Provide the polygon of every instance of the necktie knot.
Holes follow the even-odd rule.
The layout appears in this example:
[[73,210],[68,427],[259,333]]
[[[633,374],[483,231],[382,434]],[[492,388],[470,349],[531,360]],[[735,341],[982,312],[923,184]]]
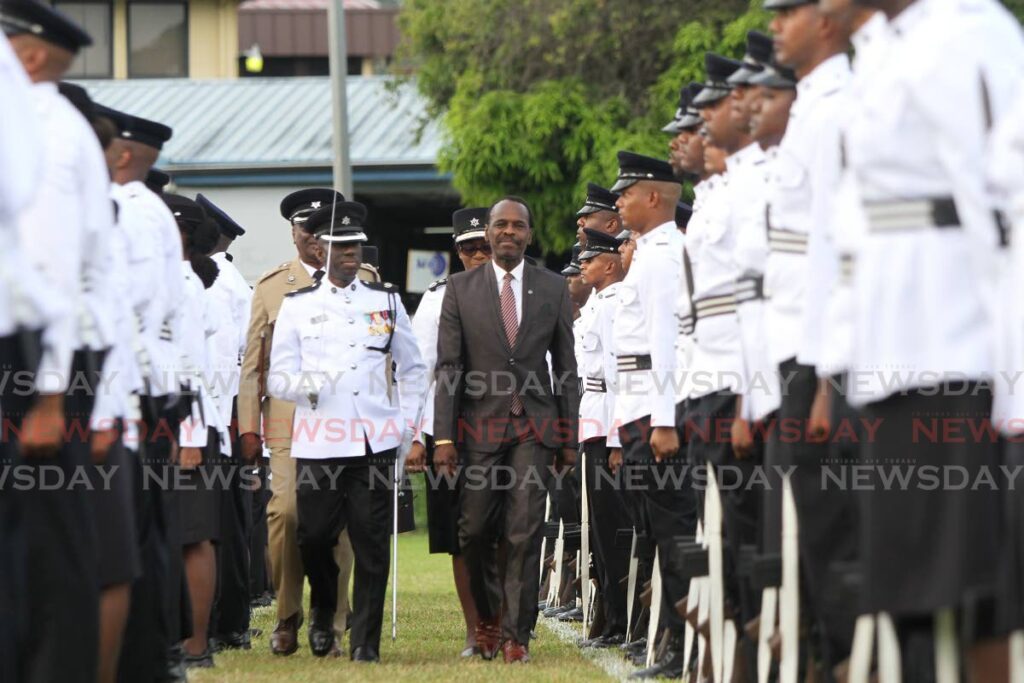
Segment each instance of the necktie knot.
[[322,279],[325,274],[325,271],[321,269],[317,269],[313,274],[313,279],[318,282]]
[[512,281],[514,276],[510,273],[506,273],[504,276],[504,282],[510,284]]

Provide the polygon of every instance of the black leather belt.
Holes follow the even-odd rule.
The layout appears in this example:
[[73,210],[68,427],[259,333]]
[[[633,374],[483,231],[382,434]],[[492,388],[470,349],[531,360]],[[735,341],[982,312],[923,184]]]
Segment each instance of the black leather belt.
[[737,304],[764,299],[763,275],[744,275],[736,280],[734,296]]
[[589,392],[602,393],[607,393],[607,388],[605,380],[596,378],[588,378],[590,377],[584,379],[584,390]]
[[770,251],[774,252],[798,254],[806,254],[808,245],[808,234],[780,228],[769,228],[767,234],[769,247]]
[[870,232],[877,233],[910,231],[933,228],[960,228],[960,219],[953,197],[867,203],[865,206]]
[[617,371],[622,372],[648,370],[652,369],[652,361],[650,355],[627,355],[617,357]]

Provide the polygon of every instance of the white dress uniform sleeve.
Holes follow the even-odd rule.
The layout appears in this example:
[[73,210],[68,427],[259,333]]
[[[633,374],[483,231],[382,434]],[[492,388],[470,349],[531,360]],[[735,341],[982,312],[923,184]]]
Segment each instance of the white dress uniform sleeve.
[[427,388],[422,419],[415,440],[423,442],[423,435],[433,435],[433,427],[435,373],[437,358],[437,344],[441,307],[445,287],[440,286],[433,290],[428,290],[423,296],[412,320],[412,329],[417,339],[420,353],[425,368]]
[[[621,448],[618,425],[615,420],[615,401],[616,391],[613,385],[617,380],[617,365],[614,350],[614,326],[615,298],[607,298],[602,300],[599,313],[601,322],[600,328],[601,346],[603,356],[604,376],[606,383],[606,392],[604,396],[606,408],[605,428],[606,434],[606,444],[608,448]],[[609,287],[617,289],[618,283]]]
[[270,365],[270,370],[267,375],[267,391],[273,397],[283,401],[292,402],[299,406],[310,407],[309,393],[316,390],[323,385],[323,377],[313,378],[302,370],[300,318],[306,299],[316,296],[320,293],[310,293],[295,297],[286,296],[282,302],[274,328]]
[[428,382],[426,366],[421,356],[416,336],[405,308],[400,299],[396,296],[397,315],[391,346],[391,352],[397,367],[395,378],[398,386],[398,394],[403,422],[402,432],[411,429],[415,430],[422,411]]
[[[73,351],[81,346],[75,316],[80,304],[83,222],[83,215],[77,157],[67,152],[78,148],[76,137],[87,124],[69,102],[58,94],[55,83],[37,83],[32,88],[32,98],[37,118],[43,126],[43,173],[39,180],[33,200],[19,216],[18,223],[22,246],[29,261],[67,302],[70,308],[46,327],[43,336],[43,352],[36,383],[39,392],[49,394],[62,394],[68,389]],[[41,230],[48,230],[47,239],[40,239]]]
[[[654,379],[654,390],[651,397],[651,427],[675,427],[675,394],[673,384],[676,368],[676,338],[678,327],[675,314],[677,294],[680,286],[678,262],[673,259],[663,258],[645,259],[645,275],[640,304],[644,309],[650,340],[652,375]],[[651,249],[659,249],[658,243],[647,245]],[[670,240],[673,249],[679,241]]]
[[31,201],[42,169],[42,156],[39,150],[42,133],[33,114],[30,95],[30,83],[21,65],[5,37],[0,37],[0,225],[13,221],[19,212]]
[[215,426],[216,419],[215,414],[208,401],[208,395],[204,389],[202,373],[206,362],[206,332],[208,315],[206,309],[206,296],[201,284],[187,261],[180,261],[178,274],[185,296],[178,310],[179,320],[175,321],[176,338],[181,355],[182,377],[187,388],[198,395],[193,403],[191,416],[182,421],[179,431],[179,444],[183,447],[205,448],[208,442],[208,426]]

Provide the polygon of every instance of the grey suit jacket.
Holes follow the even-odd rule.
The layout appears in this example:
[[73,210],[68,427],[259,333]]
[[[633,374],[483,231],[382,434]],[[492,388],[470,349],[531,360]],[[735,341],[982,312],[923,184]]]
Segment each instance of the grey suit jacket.
[[[564,277],[526,262],[524,269],[522,318],[514,347],[509,345],[501,319],[498,290],[493,267],[489,264],[449,277],[441,311],[437,349],[434,438],[453,440],[460,449],[484,453],[497,451],[510,415],[513,390],[518,392],[539,441],[550,448],[577,447],[579,386],[573,340],[572,310]],[[545,357],[551,352],[551,374]]]

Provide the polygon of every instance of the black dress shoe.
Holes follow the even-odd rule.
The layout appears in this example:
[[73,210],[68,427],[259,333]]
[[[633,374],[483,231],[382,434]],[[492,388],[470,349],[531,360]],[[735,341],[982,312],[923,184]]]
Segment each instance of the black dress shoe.
[[558,621],[563,622],[582,622],[583,618],[583,613],[581,608],[573,608],[557,616]]
[[308,637],[311,651],[314,656],[324,657],[332,653],[335,649],[335,635],[333,627],[333,614],[326,610],[312,609],[310,615],[310,624],[308,630]]
[[158,679],[159,683],[187,683],[187,675],[184,663],[184,653],[181,645],[175,645],[168,649],[168,652],[163,670],[158,675]]
[[251,650],[251,632],[248,631],[223,633],[210,638],[210,649],[215,652],[219,652],[225,650]]
[[549,618],[557,617],[560,615],[573,609],[573,606],[564,606],[550,607],[544,610],[543,615],[544,617]]
[[250,600],[250,608],[256,608],[267,607],[273,604],[273,596],[267,592],[264,593]]
[[604,635],[596,637],[581,643],[581,648],[604,649],[614,648],[623,644],[625,640],[625,634],[613,634],[609,635]]
[[374,648],[370,646],[358,646],[352,650],[351,657],[352,661],[367,663],[380,663],[380,657],[378,651]]
[[202,653],[197,655],[193,655],[186,652],[183,658],[183,664],[186,669],[199,668],[214,668],[213,653],[208,649]]
[[650,667],[636,672],[630,675],[628,679],[681,678],[684,668],[684,659],[682,651],[673,649],[666,652],[661,659],[654,665]]

